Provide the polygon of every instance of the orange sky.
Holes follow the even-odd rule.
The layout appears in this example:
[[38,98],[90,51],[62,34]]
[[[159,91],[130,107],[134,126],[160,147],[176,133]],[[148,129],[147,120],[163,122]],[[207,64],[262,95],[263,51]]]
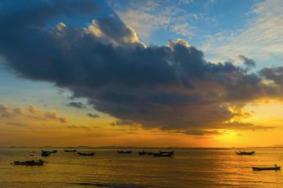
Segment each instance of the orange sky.
[[283,103],[275,100],[265,100],[250,104],[245,107],[246,111],[250,112],[250,116],[242,120],[257,125],[267,126],[275,128],[259,130],[220,130],[221,134],[197,136],[155,129],[144,129],[138,125],[113,125],[116,119],[107,115],[103,114],[98,118],[90,118],[75,111],[67,113],[63,111],[55,110],[51,110],[45,111],[37,107],[31,106],[26,106],[18,107],[10,105],[5,106],[7,113],[5,118],[2,113],[0,131],[0,142],[1,146],[58,146],[144,146],[148,147],[157,146],[165,147],[167,146],[190,147],[237,147],[260,146],[267,146],[280,145],[283,141],[282,135],[283,131],[281,123],[283,119],[281,115],[283,107]]

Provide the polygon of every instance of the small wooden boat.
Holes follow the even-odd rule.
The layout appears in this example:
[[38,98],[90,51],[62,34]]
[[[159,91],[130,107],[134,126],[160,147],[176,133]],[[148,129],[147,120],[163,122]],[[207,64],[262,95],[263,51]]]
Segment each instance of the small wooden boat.
[[94,156],[96,154],[93,152],[86,153],[80,152],[76,152],[79,154],[77,155],[84,156]]
[[237,151],[236,154],[239,155],[254,155],[255,153],[255,151]]
[[158,153],[154,153],[153,156],[158,157],[172,157],[174,155],[174,151],[161,151]]
[[131,154],[133,152],[130,150],[118,150],[117,153],[120,154]]
[[77,152],[77,150],[75,149],[65,149],[64,152]]
[[53,151],[49,151],[43,150],[41,152],[41,156],[43,157],[47,157],[53,153]]
[[153,152],[143,151],[138,152],[139,155],[153,155]]
[[281,170],[281,167],[275,164],[274,166],[265,166],[257,167],[253,167],[251,168],[255,171],[261,171],[272,170],[276,171]]
[[53,153],[57,153],[59,151],[55,150],[53,150],[49,152]]
[[39,159],[40,160],[35,160],[21,161],[14,161],[13,164],[19,166],[43,166],[45,162],[43,160]]

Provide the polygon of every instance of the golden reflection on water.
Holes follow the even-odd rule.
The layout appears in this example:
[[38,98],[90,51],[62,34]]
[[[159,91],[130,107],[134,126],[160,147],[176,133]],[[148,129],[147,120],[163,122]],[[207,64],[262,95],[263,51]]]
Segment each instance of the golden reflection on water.
[[275,163],[283,165],[283,149],[260,149],[256,148],[257,154],[254,156],[239,156],[235,154],[235,150],[230,149],[206,150],[202,149],[180,150],[176,150],[176,156],[173,158],[157,158],[150,156],[139,156],[136,149],[133,154],[127,155],[118,155],[115,150],[108,150],[104,149],[96,150],[96,157],[81,157],[74,153],[65,153],[61,150],[57,153],[45,159],[49,162],[44,167],[25,167],[13,166],[8,163],[14,160],[26,160],[32,158],[38,158],[38,156],[30,157],[29,153],[33,150],[29,149],[4,149],[0,150],[0,187],[41,187],[83,187],[87,186],[98,187],[145,187],[170,188],[175,187],[179,188],[196,187],[224,187],[228,186],[247,187],[283,187],[283,176],[281,172],[253,172],[250,167],[260,165],[271,165]]

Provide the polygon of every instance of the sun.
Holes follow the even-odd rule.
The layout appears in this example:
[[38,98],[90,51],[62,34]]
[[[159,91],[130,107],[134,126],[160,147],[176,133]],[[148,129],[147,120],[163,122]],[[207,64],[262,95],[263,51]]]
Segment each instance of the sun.
[[223,130],[222,134],[220,134],[215,138],[219,144],[225,147],[233,147],[235,145],[239,144],[239,139],[240,135],[237,131],[233,130]]

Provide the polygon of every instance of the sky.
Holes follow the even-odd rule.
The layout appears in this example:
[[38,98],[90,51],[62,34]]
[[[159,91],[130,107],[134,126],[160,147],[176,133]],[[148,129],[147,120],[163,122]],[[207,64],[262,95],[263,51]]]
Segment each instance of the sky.
[[69,0],[13,0],[1,0],[0,6],[0,146],[90,146],[191,147],[232,147],[277,146],[283,145],[282,133],[283,109],[283,2],[279,0],[152,0],[139,1],[135,0],[87,0],[83,1]]

